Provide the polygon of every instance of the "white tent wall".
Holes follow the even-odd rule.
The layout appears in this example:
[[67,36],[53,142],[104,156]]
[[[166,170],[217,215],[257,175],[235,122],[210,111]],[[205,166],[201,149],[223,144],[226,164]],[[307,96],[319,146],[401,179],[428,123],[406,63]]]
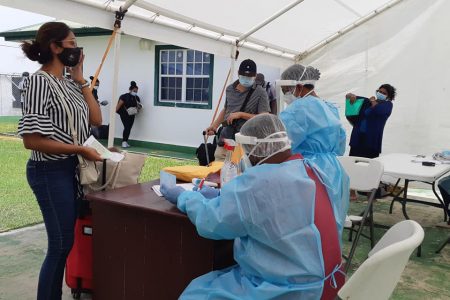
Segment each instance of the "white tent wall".
[[[140,38],[124,35],[121,39],[120,67],[118,89],[120,95],[127,92],[132,79],[139,85],[139,95],[145,107],[136,119],[129,139],[136,140],[196,147],[202,140],[201,132],[209,125],[220,96],[230,65],[230,59],[218,56],[214,56],[213,91],[213,100],[212,109],[201,109],[154,106],[155,55],[155,42],[145,43],[149,48],[140,48]],[[86,57],[84,66],[85,70],[85,76],[93,75],[106,46],[108,37],[84,37],[78,38],[78,43],[83,46]],[[108,125],[112,99],[112,91],[111,86],[113,78],[113,52],[106,60],[100,75],[100,87],[98,91],[100,100],[108,100],[111,104],[102,108],[103,123]],[[272,82],[280,77],[280,69],[263,65],[257,59],[258,71],[265,75],[267,80]],[[118,115],[116,115],[116,125],[115,136],[121,138],[123,127]],[[233,77],[237,77],[238,61],[235,65],[235,73]],[[222,108],[225,100],[223,99],[221,104]],[[244,59],[248,57],[240,57]]]
[[317,52],[312,54],[301,62],[316,67],[321,71],[321,79],[316,86],[320,96],[339,104],[342,118],[347,130],[349,140],[351,128],[344,115],[345,105],[345,94],[349,92],[369,97],[375,94],[375,90],[383,83],[389,83],[396,87],[398,93],[392,114],[388,121],[384,132],[383,153],[403,152],[417,154],[429,154],[450,148],[450,60],[446,58],[450,52],[450,22],[448,16],[450,9],[450,1],[440,0],[436,1],[404,0],[404,1],[331,43]]

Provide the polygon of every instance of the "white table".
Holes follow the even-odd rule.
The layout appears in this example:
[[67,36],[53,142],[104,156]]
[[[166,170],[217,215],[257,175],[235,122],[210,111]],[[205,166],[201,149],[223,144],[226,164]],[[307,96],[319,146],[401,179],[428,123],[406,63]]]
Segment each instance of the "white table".
[[[398,153],[394,153],[381,156],[375,159],[378,160],[384,164],[384,175],[387,175],[398,178],[395,188],[402,178],[405,182],[404,188],[398,193],[393,195],[393,199],[390,208],[390,213],[392,213],[392,209],[395,201],[401,202],[403,214],[407,220],[409,218],[406,212],[406,203],[409,202],[419,203],[441,208],[444,210],[444,220],[447,221],[447,216],[450,216],[450,208],[445,207],[444,203],[440,197],[436,192],[436,183],[438,179],[450,171],[450,164],[443,164],[434,160],[429,156],[422,158],[412,154]],[[440,203],[436,203],[408,198],[407,195],[408,185],[410,181],[418,181],[432,185],[432,189]],[[436,162],[436,166],[423,166],[421,162],[413,162],[413,160]],[[402,197],[399,196],[403,193]]]

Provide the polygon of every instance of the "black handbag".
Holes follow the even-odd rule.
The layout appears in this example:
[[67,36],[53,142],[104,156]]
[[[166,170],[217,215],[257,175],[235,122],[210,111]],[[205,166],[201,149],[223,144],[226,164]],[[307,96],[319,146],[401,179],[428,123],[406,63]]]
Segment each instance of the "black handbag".
[[[235,119],[230,125],[226,124],[226,120],[222,123],[222,127],[219,136],[217,145],[221,147],[225,146],[224,145],[224,140],[226,139],[230,139],[234,140],[235,138],[235,134],[238,133],[247,120],[243,119]],[[255,90],[253,87],[252,87],[247,94],[245,99],[239,111],[239,112],[243,112],[251,96]]]

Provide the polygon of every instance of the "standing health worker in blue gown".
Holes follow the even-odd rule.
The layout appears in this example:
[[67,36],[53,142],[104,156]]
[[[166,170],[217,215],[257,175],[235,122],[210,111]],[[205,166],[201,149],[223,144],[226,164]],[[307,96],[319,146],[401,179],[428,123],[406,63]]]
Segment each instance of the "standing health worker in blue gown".
[[282,73],[281,78],[277,83],[281,87],[284,94],[284,99],[288,106],[284,111],[280,113],[280,118],[286,127],[287,132],[292,143],[292,153],[301,153],[310,164],[315,166],[321,171],[320,176],[330,195],[339,232],[341,237],[349,202],[349,179],[336,156],[344,154],[346,141],[345,131],[342,126],[337,108],[332,104],[319,98],[314,89],[316,81],[321,77],[318,69],[297,64],[293,64]]

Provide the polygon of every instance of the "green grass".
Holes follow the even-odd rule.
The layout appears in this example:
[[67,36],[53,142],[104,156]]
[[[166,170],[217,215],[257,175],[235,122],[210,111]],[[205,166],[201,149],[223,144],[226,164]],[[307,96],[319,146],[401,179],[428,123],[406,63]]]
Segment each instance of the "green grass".
[[0,134],[16,134],[17,130],[18,123],[20,118],[20,116],[1,116],[0,119]]
[[[42,217],[38,205],[32,192],[28,185],[26,177],[26,164],[29,157],[29,151],[24,148],[21,139],[0,136],[0,228],[0,232],[6,231],[31,225],[42,222]],[[149,157],[147,159],[139,179],[140,182],[150,181],[159,177],[159,171],[166,166],[172,166],[189,164],[193,164],[193,161],[180,160],[167,158]]]
[[26,168],[26,163],[29,157],[29,151],[24,149],[21,140],[2,137],[0,137],[0,194],[0,232],[37,223],[42,222],[42,217],[38,206],[33,194],[28,185],[25,172]]

